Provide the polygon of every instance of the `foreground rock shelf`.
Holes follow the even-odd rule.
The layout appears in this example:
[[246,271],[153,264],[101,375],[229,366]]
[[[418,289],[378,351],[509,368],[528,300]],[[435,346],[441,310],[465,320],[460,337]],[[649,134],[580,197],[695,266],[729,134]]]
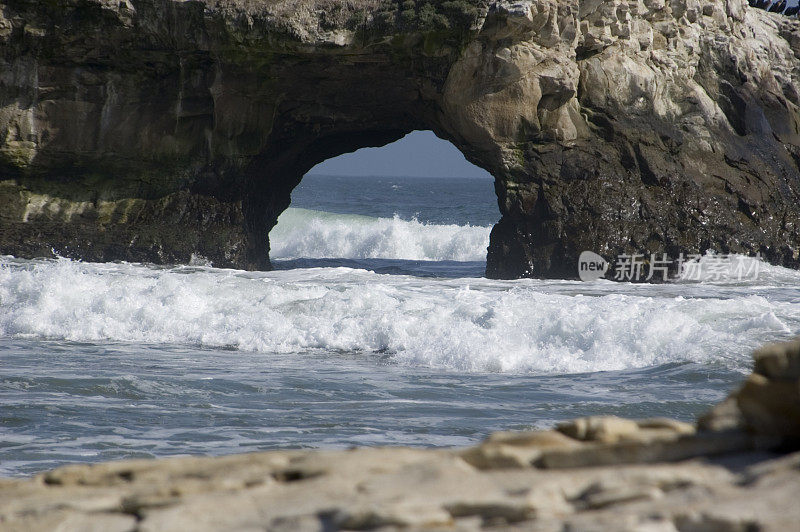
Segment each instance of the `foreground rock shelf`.
[[612,417],[581,418],[546,431],[495,434],[476,447],[465,449],[362,448],[345,451],[299,451],[255,453],[214,458],[196,457],[66,466],[30,479],[0,479],[0,531],[58,530],[147,531],[215,530],[322,531],[347,530],[569,530],[704,531],[797,530],[800,514],[800,341],[766,347],[755,354],[755,370],[740,389],[700,419],[696,426],[668,419],[630,420]]

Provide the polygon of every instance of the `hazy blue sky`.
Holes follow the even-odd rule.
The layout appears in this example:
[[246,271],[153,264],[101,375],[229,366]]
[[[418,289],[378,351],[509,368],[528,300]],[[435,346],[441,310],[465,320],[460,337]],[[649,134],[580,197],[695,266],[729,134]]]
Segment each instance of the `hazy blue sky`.
[[352,153],[339,156],[328,160],[314,167],[308,174],[321,175],[386,176],[443,177],[481,177],[492,178],[488,172],[468,162],[460,152],[450,143],[437,137],[430,131],[416,131],[389,145],[379,148],[364,148]]

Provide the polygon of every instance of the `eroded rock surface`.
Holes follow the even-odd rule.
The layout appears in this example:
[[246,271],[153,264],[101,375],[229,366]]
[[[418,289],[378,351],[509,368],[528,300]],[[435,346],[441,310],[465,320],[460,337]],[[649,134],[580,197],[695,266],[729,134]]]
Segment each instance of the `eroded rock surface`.
[[186,262],[196,253],[223,267],[269,268],[267,236],[305,171],[327,158],[365,146],[384,145],[415,129],[429,129],[454,143],[472,161],[494,174],[502,219],[492,233],[486,273],[494,277],[575,277],[578,253],[590,249],[612,260],[621,253],[699,253],[707,250],[759,254],[775,264],[799,266],[800,121],[800,22],[747,7],[745,0],[533,0],[520,2],[355,0],[346,1],[168,0],[1,0],[0,17],[0,252],[25,257],[59,254],[91,260]]
[[[756,353],[756,371],[742,388],[700,420],[698,427],[668,419],[629,420],[613,417],[590,417],[567,422],[550,431],[496,433],[475,448],[461,449],[362,448],[345,451],[283,451],[206,458],[194,457],[66,466],[30,479],[0,479],[0,531],[56,530],[153,531],[279,531],[394,530],[679,531],[794,531],[800,521],[800,395],[800,342],[770,346]],[[752,391],[754,377],[758,382],[758,392]]]

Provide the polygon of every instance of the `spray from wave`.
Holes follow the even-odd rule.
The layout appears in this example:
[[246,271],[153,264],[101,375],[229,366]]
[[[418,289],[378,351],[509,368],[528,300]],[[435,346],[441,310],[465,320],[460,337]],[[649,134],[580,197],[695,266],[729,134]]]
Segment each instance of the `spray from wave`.
[[429,280],[341,268],[260,273],[197,267],[159,269],[129,264],[91,264],[68,261],[21,261],[0,258],[0,337],[43,338],[87,342],[171,343],[230,348],[263,353],[268,365],[270,353],[380,353],[395,363],[470,372],[567,373],[618,370],[689,361],[728,364],[731,356],[735,368],[746,371],[749,351],[769,339],[785,338],[800,330],[799,292],[784,285],[755,295],[748,287],[731,287],[723,298],[717,285],[709,298],[704,285],[625,286],[603,281],[593,284],[526,280],[511,282],[469,279]]
[[438,261],[485,261],[491,227],[479,227],[468,225],[438,225],[422,223],[416,220],[409,221],[398,218],[374,218],[365,216],[336,214],[304,209],[290,208],[281,215],[276,226],[270,233],[271,257],[277,259],[319,258],[388,259]]

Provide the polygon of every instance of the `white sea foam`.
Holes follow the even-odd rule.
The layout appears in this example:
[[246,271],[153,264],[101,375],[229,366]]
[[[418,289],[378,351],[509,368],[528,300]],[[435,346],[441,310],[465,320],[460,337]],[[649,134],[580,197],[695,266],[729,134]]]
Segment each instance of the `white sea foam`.
[[[197,267],[159,269],[127,264],[89,264],[66,260],[31,262],[0,258],[0,336],[44,338],[96,342],[173,343],[232,348],[262,353],[268,365],[270,353],[337,352],[382,353],[396,363],[470,372],[568,373],[628,369],[682,361],[728,364],[745,372],[749,351],[765,341],[790,336],[800,331],[800,291],[795,287],[714,287],[710,297],[707,285],[627,285],[608,282],[588,283],[541,281],[435,280],[377,274],[345,268],[334,268],[257,273]],[[769,266],[769,270],[797,278],[797,273]]]
[[768,264],[756,257],[733,254],[719,254],[710,252],[698,258],[696,256],[682,264],[680,278],[681,282],[701,282],[715,284],[740,284],[745,283],[760,285],[766,284],[796,286],[800,285],[800,272]]
[[360,259],[372,258],[441,261],[485,261],[491,227],[425,224],[415,220],[408,221],[397,218],[374,218],[365,216],[336,214],[297,208],[288,208],[280,217],[277,225],[270,233],[271,257],[278,259],[317,258],[337,258]]

